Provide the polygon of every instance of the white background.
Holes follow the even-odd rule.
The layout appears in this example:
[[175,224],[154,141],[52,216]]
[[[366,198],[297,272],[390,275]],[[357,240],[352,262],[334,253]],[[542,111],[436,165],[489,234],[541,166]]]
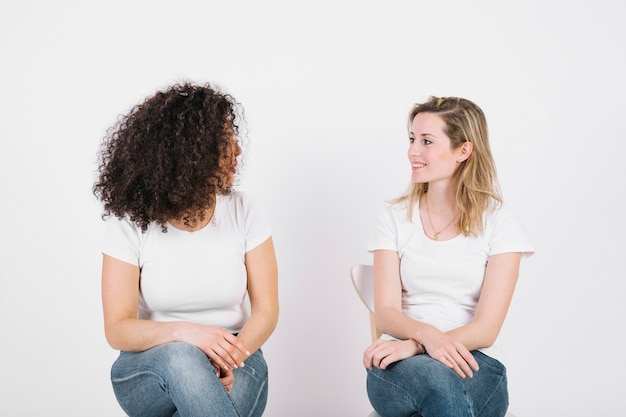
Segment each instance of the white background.
[[486,112],[504,197],[522,218],[538,252],[523,265],[518,288],[502,335],[508,352],[511,411],[519,417],[566,416],[616,416],[626,414],[623,396],[626,368],[620,344],[624,330],[626,282],[623,263],[625,225],[625,141],[626,7],[622,1],[348,1],[285,2],[265,1],[54,1],[1,2],[0,7],[0,220],[0,414],[14,416],[121,416],[107,377],[116,353],[104,341],[99,284],[102,225],[100,205],[91,193],[98,147],[105,130],[122,113],[157,89],[180,80],[212,81],[234,95],[246,109],[250,143],[240,188],[251,192],[264,203],[272,222],[280,272],[280,323],[264,350],[271,369],[270,397],[265,417],[364,416],[369,412],[360,357],[369,340],[367,316],[348,280],[349,265],[372,262],[364,248],[373,223],[385,200],[397,196],[408,184],[406,117],[412,104],[433,95],[456,95],[474,100]]

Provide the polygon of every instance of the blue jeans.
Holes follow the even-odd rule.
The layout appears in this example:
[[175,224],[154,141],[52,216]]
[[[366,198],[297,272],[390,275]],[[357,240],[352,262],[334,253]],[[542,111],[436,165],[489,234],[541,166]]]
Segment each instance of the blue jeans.
[[504,417],[508,407],[508,395],[506,369],[499,361],[477,351],[471,352],[479,365],[479,371],[475,372],[473,378],[460,378],[456,373],[428,355],[419,355],[394,363],[383,370],[376,368],[367,371],[367,391],[370,402],[377,413],[384,417]]
[[268,386],[268,377],[267,366],[261,351],[257,351],[245,360],[245,366],[234,370],[235,381],[230,394],[225,390],[218,377],[215,369],[204,352],[192,345],[180,342],[174,342],[157,346],[142,352],[121,352],[111,369],[111,379],[115,395],[120,405],[129,417],[261,417],[266,406]]

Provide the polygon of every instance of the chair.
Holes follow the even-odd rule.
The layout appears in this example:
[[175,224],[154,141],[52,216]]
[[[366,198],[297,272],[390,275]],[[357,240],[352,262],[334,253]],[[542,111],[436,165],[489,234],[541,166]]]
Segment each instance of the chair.
[[[360,299],[369,312],[370,326],[371,336],[372,342],[376,341],[381,335],[381,331],[376,326],[374,312],[374,292],[373,269],[372,265],[367,265],[355,264],[350,269],[350,277],[355,290]],[[367,417],[380,417],[380,415],[373,410]]]
[[[369,312],[371,336],[373,342],[377,340],[381,335],[382,333],[376,326],[374,312],[374,288],[373,265],[356,264],[351,266],[350,271],[351,280],[355,290],[360,299]],[[370,417],[379,417],[381,416],[374,411],[367,416]],[[506,417],[516,417],[512,414],[507,412]]]
[[377,340],[381,335],[381,331],[376,326],[374,312],[374,292],[373,269],[372,265],[355,264],[350,269],[351,281],[358,296],[369,312],[371,336],[373,342]]

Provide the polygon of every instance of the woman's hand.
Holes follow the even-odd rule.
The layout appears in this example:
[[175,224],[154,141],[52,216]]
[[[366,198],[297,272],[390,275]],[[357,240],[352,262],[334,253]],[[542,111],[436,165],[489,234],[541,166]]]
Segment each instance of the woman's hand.
[[228,370],[222,369],[214,364],[215,368],[216,366],[216,371],[217,375],[220,379],[220,381],[228,393],[230,393],[235,379],[234,374],[232,370]]
[[201,349],[210,359],[214,365],[225,371],[229,371],[244,366],[244,362],[250,354],[250,353],[238,338],[224,329],[218,327],[201,325],[185,322],[180,324],[180,339]]
[[414,340],[410,339],[401,341],[387,340],[381,340],[379,339],[366,349],[363,356],[363,363],[366,368],[371,369],[375,367],[382,369],[386,369],[388,365],[393,363],[413,356],[422,352],[422,349]]
[[468,349],[459,341],[445,333],[436,330],[430,332],[421,341],[429,355],[434,359],[440,362],[456,372],[462,378],[474,376],[472,370],[476,371],[480,370],[478,364]]

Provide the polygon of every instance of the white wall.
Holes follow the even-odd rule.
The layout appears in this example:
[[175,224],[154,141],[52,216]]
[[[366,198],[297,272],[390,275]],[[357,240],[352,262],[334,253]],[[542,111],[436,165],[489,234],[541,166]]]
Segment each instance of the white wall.
[[369,410],[360,357],[369,340],[367,317],[349,283],[348,266],[372,261],[364,249],[371,226],[385,199],[396,196],[408,183],[405,122],[410,105],[431,95],[458,95],[472,99],[485,109],[505,198],[523,218],[538,253],[524,264],[518,288],[503,334],[509,354],[511,411],[520,417],[624,415],[622,339],[626,287],[622,253],[625,248],[624,132],[626,53],[625,5],[617,0],[575,1],[344,1],[290,2],[162,1],[41,1],[0,3],[0,141],[0,413],[13,416],[121,416],[107,377],[116,353],[104,342],[99,287],[101,233],[100,205],[91,194],[97,149],[105,129],[125,110],[157,89],[181,79],[216,82],[234,95],[246,108],[251,142],[242,187],[261,199],[270,214],[280,267],[281,316],[279,326],[264,350],[272,371],[267,417],[365,416]]

